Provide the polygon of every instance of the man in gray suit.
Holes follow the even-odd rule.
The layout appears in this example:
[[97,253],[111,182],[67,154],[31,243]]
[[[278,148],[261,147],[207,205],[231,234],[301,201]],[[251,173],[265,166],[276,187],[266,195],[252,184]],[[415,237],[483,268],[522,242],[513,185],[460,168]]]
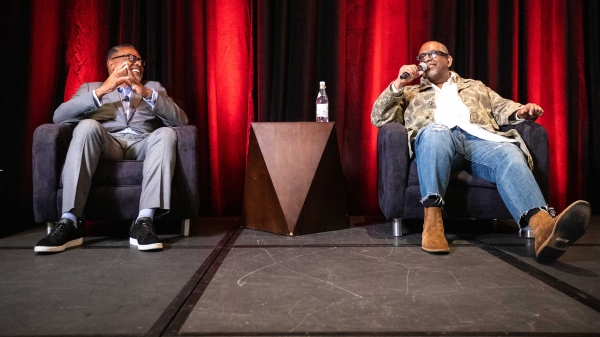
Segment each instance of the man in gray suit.
[[151,81],[142,81],[145,63],[134,46],[123,44],[110,49],[107,55],[108,78],[103,82],[84,83],[70,100],[60,105],[53,115],[54,123],[76,124],[63,169],[63,191],[62,216],[59,222],[47,237],[39,241],[33,250],[40,253],[57,252],[82,244],[81,216],[86,203],[93,175],[100,160],[120,160],[124,159],[143,160],[143,179],[138,218],[133,223],[130,229],[130,244],[141,250],[163,249],[153,226],[153,217],[166,212],[170,209],[171,187],[176,157],[176,134],[171,127],[187,124],[188,120],[184,112],[168,95],[160,83]]

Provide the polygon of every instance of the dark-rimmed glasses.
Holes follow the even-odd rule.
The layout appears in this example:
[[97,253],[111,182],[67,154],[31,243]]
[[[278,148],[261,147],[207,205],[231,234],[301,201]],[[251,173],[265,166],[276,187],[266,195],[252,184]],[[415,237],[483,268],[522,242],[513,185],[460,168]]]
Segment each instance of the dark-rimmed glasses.
[[140,61],[142,66],[144,66],[146,65],[146,61],[144,59],[136,57],[135,55],[129,54],[125,54],[127,55],[122,55],[111,58],[110,60],[116,59],[117,58],[128,57],[129,62],[130,62],[133,64],[137,62],[138,60]]
[[449,54],[441,51],[435,50],[431,50],[424,53],[419,54],[416,58],[419,62],[423,62],[427,56],[432,59],[439,55],[440,56],[446,57],[450,55]]

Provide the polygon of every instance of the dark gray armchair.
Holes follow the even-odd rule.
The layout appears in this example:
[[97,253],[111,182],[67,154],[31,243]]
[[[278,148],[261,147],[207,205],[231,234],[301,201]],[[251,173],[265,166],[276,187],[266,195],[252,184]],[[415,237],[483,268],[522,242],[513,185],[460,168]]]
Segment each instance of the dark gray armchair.
[[[64,124],[43,124],[35,130],[33,138],[33,201],[35,222],[46,223],[48,232],[54,223],[60,219],[62,202],[62,170],[66,155],[72,136],[72,128]],[[143,161],[122,160],[118,161],[100,161],[93,178],[92,185],[83,215],[84,220],[128,220],[137,218],[141,190]],[[197,216],[199,208],[197,169],[197,129],[194,125],[175,127],[177,137],[177,156],[172,188],[171,210],[164,218],[182,220],[182,235],[189,235],[189,220]]]
[[[378,157],[378,182],[379,204],[384,215],[389,219],[393,219],[393,231],[395,236],[402,236],[402,219],[423,219],[423,207],[420,203],[421,198],[416,163],[409,158],[407,133],[405,127],[398,123],[389,123],[379,128],[377,149]],[[452,174],[448,189],[444,199],[446,203],[443,209],[443,218],[460,219],[508,219],[512,218],[508,210],[504,204],[494,184],[472,175],[464,171],[459,171]],[[517,125],[501,127],[503,131],[514,128],[520,133],[532,155],[534,163],[534,176],[546,200],[548,200],[549,188],[549,152],[547,132],[542,126],[534,122],[527,121]],[[521,236],[532,237],[531,231],[527,227],[521,232]]]

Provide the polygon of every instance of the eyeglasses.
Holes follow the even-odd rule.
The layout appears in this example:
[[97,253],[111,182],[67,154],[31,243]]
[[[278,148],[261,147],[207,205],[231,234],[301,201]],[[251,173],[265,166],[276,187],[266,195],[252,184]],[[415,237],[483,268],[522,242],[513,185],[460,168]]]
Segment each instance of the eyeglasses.
[[444,52],[435,50],[432,50],[427,52],[419,54],[416,58],[419,62],[423,62],[426,58],[427,56],[432,59],[439,55],[440,56],[446,57],[450,55],[449,54]]
[[117,58],[128,57],[129,62],[130,62],[133,64],[137,62],[138,60],[140,61],[142,66],[144,66],[146,65],[146,61],[144,59],[136,57],[135,55],[129,54],[125,54],[127,55],[122,55],[111,58],[110,60],[116,59]]

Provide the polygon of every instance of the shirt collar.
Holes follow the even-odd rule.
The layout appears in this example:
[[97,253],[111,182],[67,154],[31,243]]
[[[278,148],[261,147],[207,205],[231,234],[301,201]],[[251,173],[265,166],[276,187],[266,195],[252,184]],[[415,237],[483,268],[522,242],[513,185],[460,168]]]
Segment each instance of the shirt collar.
[[[450,76],[446,83],[447,83],[450,85],[454,84],[458,82],[458,78],[456,73],[452,71],[450,71]],[[420,81],[422,86],[436,86],[427,79],[423,77],[422,76]]]
[[447,82],[447,83],[452,84],[453,84],[457,83],[457,79],[454,72],[450,72],[451,75],[450,76]]
[[118,92],[124,95],[125,96],[130,96],[132,89],[128,86],[124,87],[117,87]]

